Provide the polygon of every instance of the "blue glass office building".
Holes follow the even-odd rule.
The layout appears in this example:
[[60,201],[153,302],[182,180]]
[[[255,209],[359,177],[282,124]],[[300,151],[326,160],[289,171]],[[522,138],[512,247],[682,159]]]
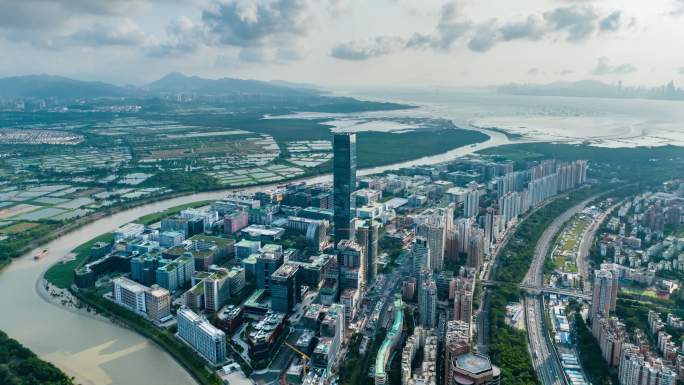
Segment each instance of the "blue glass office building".
[[336,133],[333,139],[333,191],[334,215],[333,219],[334,227],[334,236],[336,244],[345,239],[352,239],[353,234],[351,221],[352,219],[351,195],[356,187],[356,134],[352,133]]

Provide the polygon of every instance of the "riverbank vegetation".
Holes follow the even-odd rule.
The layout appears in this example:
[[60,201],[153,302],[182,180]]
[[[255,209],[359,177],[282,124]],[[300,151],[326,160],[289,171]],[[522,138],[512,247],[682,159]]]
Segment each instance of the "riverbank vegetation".
[[[0,236],[8,237],[4,241],[0,242],[0,270],[11,262],[11,259],[19,257],[30,249],[30,245],[38,239],[45,238],[47,234],[60,227],[59,224],[49,222],[37,223],[19,222],[18,224],[6,227],[0,229]],[[25,225],[31,225],[30,227]]]
[[58,288],[65,289],[69,287],[74,282],[74,270],[86,264],[89,259],[92,246],[98,242],[102,242],[111,243],[113,240],[113,233],[106,233],[91,240],[79,246],[72,251],[73,255],[73,259],[58,262],[50,267],[44,274],[44,278],[49,282]]
[[23,346],[17,341],[8,337],[4,332],[0,331],[0,384],[7,385],[74,385],[73,381],[52,364],[41,360],[32,352]]

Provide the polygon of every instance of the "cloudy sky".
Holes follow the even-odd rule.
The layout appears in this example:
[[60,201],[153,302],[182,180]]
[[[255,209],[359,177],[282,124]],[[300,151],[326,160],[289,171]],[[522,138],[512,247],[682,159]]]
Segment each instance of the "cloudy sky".
[[638,85],[657,85],[671,80],[684,85],[684,0],[239,0],[0,0],[0,76],[42,73],[63,75],[80,79],[109,81],[119,84],[142,84],[174,71],[210,77],[232,77],[287,80],[333,86],[476,86],[515,82],[539,83],[560,80],[596,79]]

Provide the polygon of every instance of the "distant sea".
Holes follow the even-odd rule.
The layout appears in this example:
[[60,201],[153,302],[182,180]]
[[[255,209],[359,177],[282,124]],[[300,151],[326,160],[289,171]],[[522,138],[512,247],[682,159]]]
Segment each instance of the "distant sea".
[[573,143],[584,143],[604,147],[625,147],[673,145],[684,146],[684,101],[666,101],[656,100],[507,95],[485,90],[456,91],[442,89],[430,91],[367,90],[344,93],[362,99],[392,101],[419,105],[419,110],[411,110],[367,113],[363,115],[375,118],[430,117],[451,119],[458,127],[494,128],[522,136],[525,140]]

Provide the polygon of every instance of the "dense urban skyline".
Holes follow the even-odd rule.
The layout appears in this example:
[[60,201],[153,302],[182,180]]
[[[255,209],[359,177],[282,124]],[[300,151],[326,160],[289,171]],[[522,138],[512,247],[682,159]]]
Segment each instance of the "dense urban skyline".
[[684,385],[684,51],[676,46],[684,35],[684,0],[0,0],[0,185],[0,385],[222,385]]

